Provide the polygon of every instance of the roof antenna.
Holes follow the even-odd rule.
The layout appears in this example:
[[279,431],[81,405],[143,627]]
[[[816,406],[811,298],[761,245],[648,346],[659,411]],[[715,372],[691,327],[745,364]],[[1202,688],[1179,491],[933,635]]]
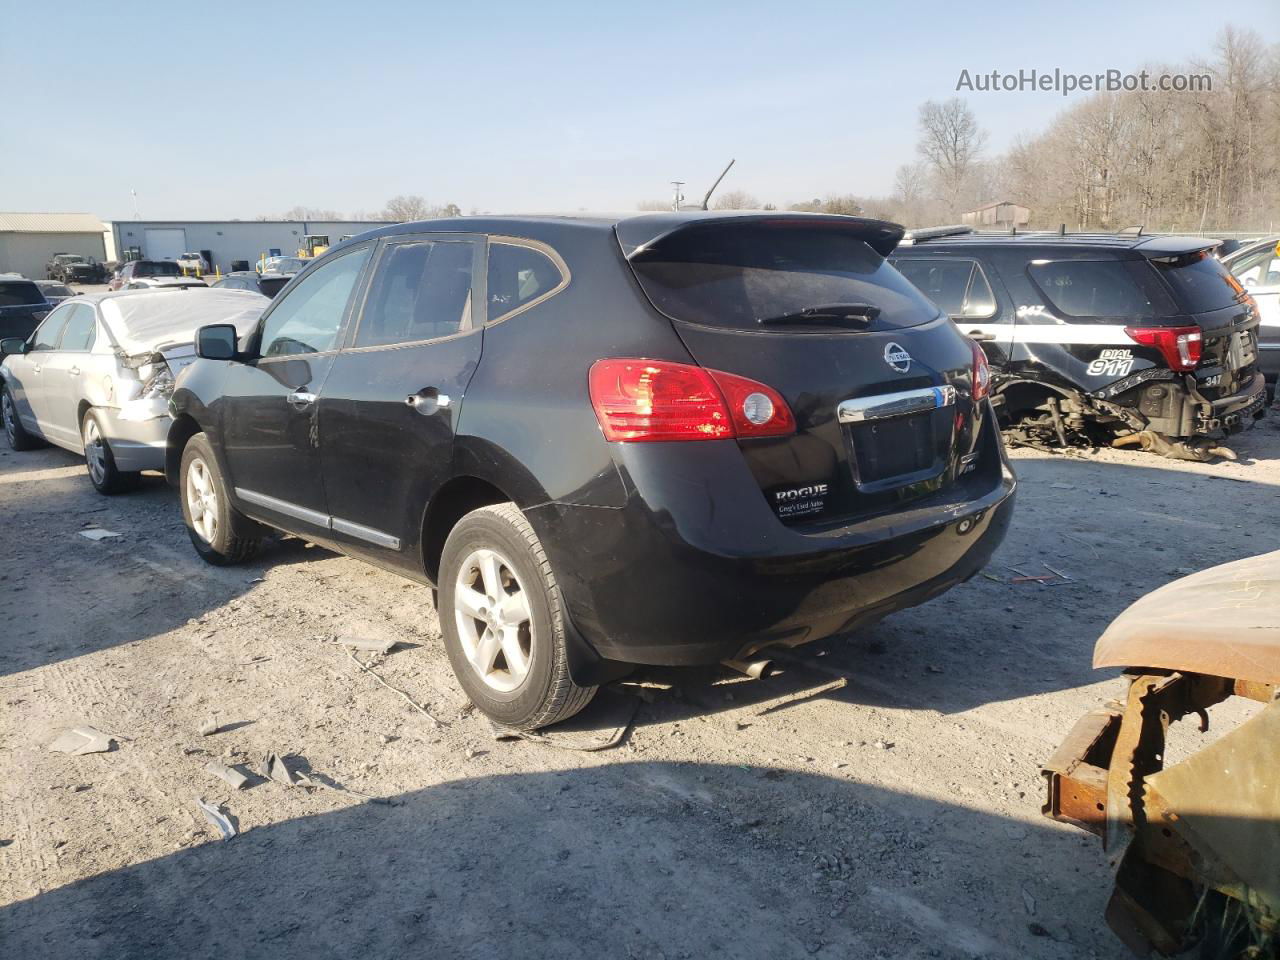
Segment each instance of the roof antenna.
[[1060,224],[1059,237],[1065,237],[1066,233],[1066,227],[1065,223]]
[[731,159],[722,172],[712,185],[705,195],[700,208],[706,212],[709,208],[709,201],[713,193],[730,169],[737,160]]

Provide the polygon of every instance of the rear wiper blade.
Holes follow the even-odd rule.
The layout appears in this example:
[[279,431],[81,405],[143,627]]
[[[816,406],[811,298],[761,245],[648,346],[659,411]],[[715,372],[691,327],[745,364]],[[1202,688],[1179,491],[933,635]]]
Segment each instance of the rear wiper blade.
[[881,313],[880,307],[869,303],[850,302],[811,306],[778,316],[757,318],[757,323],[761,325],[796,323],[811,323],[820,324],[841,322],[855,319],[865,325],[876,319]]

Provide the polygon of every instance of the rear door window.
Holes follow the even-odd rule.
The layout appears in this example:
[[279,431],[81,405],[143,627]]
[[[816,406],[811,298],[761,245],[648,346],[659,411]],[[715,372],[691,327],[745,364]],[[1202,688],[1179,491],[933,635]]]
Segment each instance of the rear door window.
[[72,313],[76,305],[67,305],[53,311],[40,325],[32,335],[31,345],[31,351],[46,351],[56,349],[60,335]]
[[983,269],[977,261],[960,259],[912,259],[899,258],[894,261],[895,268],[915,286],[952,318],[984,319],[992,317],[996,311],[996,302],[992,289]]
[[531,246],[493,240],[489,244],[487,276],[488,318],[492,322],[543,299],[562,288],[566,278],[561,269],[549,255]]
[[1148,318],[1176,313],[1167,294],[1159,285],[1145,260],[1096,260],[1033,261],[1028,267],[1028,272],[1036,286],[1056,312],[1066,317],[1087,320],[1098,320],[1124,318]]
[[1221,263],[1218,259],[1207,252],[1202,251],[1181,257],[1157,259],[1150,261],[1172,290],[1176,300],[1183,313],[1204,313],[1231,307],[1240,303],[1245,293],[1241,284]]
[[86,351],[92,348],[96,337],[96,318],[94,308],[86,304],[78,304],[67,323],[58,348],[65,351]]
[[472,275],[475,246],[470,240],[433,240],[388,243],[379,260],[361,318],[354,346],[359,347],[381,346],[438,339],[470,328]]
[[682,230],[633,255],[630,262],[641,287],[657,309],[676,320],[744,330],[839,330],[827,322],[780,321],[814,308],[828,308],[826,314],[862,310],[866,320],[850,324],[856,329],[894,329],[927,322],[938,316],[938,310],[891,265],[859,237],[828,228],[800,226],[731,225],[722,229]]

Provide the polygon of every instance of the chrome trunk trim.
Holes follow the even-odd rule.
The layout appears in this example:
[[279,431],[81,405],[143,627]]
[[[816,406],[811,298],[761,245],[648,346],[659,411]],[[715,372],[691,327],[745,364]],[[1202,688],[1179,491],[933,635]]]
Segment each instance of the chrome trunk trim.
[[925,412],[954,404],[956,395],[955,387],[946,385],[845,400],[837,406],[837,415],[839,423],[854,423],[885,419]]

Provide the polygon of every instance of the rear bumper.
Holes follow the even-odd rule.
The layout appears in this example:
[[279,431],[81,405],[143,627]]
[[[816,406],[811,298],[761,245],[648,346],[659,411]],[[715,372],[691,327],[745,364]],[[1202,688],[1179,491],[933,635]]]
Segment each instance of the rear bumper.
[[106,438],[118,469],[125,472],[133,472],[145,470],[164,470],[167,437],[172,421],[169,415],[139,420],[122,418],[120,409],[98,408],[99,414],[103,417]]
[[550,503],[527,511],[552,561],[573,625],[603,658],[632,663],[679,665],[714,662],[776,644],[795,645],[847,631],[936,596],[980,571],[1004,537],[1011,518],[1016,481],[1002,452],[993,418],[984,433],[990,456],[977,494],[972,483],[956,484],[966,493],[819,533],[804,533],[780,523],[750,476],[735,441],[641,445],[623,450],[624,467],[635,489],[621,509]]

